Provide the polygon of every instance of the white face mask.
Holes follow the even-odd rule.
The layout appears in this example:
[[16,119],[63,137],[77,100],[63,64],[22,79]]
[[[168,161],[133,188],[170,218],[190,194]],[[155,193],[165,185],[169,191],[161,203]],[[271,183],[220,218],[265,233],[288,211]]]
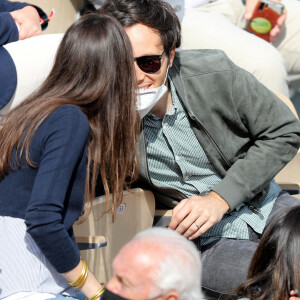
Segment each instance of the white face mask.
[[168,89],[165,84],[167,78],[168,70],[167,68],[166,76],[163,84],[160,86],[156,88],[148,89],[144,89],[144,88],[136,90],[137,98],[137,103],[136,105],[140,115],[141,120],[148,112],[152,111],[151,110],[154,106],[165,94],[168,90]]

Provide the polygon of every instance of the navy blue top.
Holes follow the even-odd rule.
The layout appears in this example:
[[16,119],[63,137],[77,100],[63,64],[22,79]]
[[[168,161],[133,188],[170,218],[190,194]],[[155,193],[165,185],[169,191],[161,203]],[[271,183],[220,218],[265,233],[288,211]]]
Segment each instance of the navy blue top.
[[72,225],[79,217],[83,206],[87,156],[86,152],[89,123],[83,112],[75,106],[65,105],[55,110],[40,126],[32,140],[30,147],[31,160],[39,165],[34,168],[29,166],[23,158],[22,167],[11,171],[0,181],[0,215],[24,219],[27,226],[27,231],[56,270],[61,273],[69,271],[75,267],[80,261],[80,254],[73,235]]
[[[5,0],[0,0],[0,92],[1,90],[0,99],[0,109],[2,109],[9,101],[12,97],[15,91],[17,83],[17,75],[15,66],[13,61],[9,53],[2,46],[8,43],[13,42],[19,40],[19,33],[15,22],[9,12],[21,9],[26,6],[31,5],[26,3],[16,2],[12,2]],[[32,6],[36,8],[41,18],[45,19],[47,16],[43,10],[36,6],[32,5]],[[48,23],[46,21],[42,26],[43,31],[47,27]]]

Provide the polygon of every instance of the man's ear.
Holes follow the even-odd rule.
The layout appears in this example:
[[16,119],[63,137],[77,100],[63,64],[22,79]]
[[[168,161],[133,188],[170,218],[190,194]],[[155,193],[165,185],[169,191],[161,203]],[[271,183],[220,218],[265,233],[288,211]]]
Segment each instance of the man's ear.
[[170,58],[169,63],[169,68],[171,68],[173,64],[173,62],[175,55],[175,49],[177,48],[173,48],[170,53],[169,58]]
[[168,292],[163,298],[165,300],[180,300],[180,297],[178,293],[174,291],[170,291],[172,292]]

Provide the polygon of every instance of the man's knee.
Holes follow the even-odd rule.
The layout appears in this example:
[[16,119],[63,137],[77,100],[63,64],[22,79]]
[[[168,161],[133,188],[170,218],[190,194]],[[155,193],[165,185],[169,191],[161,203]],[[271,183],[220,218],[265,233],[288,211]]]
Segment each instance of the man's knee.
[[300,205],[300,201],[299,199],[294,197],[288,193],[286,192],[281,192],[277,198],[275,202],[272,210],[270,214],[266,223],[266,227],[280,214],[286,210],[295,206],[296,206]]
[[225,238],[211,248],[202,253],[203,273],[202,286],[209,291],[225,294],[243,282],[246,278],[251,260],[258,244],[249,240],[245,240],[225,239]]

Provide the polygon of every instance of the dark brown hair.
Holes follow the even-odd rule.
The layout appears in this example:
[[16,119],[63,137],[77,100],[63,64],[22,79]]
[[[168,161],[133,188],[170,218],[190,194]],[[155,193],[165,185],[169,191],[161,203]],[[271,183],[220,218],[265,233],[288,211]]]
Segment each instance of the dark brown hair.
[[269,225],[260,242],[251,262],[246,281],[236,289],[238,296],[248,297],[252,300],[289,300],[291,290],[300,290],[300,205],[288,210],[283,213]]
[[140,23],[145,25],[159,32],[161,36],[164,48],[169,54],[171,50],[181,45],[181,27],[180,22],[173,9],[170,4],[160,0],[106,0],[106,1],[99,11],[111,14],[113,16],[125,27]]
[[63,105],[69,104],[77,107],[83,111],[90,123],[90,137],[88,141],[88,161],[85,191],[86,204],[89,204],[94,197],[97,178],[100,171],[107,200],[107,209],[109,205],[108,194],[112,193],[113,204],[112,211],[114,217],[116,207],[121,203],[124,188],[128,188],[124,180],[136,177],[135,171],[136,167],[135,150],[139,119],[136,109],[135,80],[132,52],[130,42],[123,28],[111,15],[90,14],[82,17],[71,26],[65,34],[57,52],[53,68],[42,86],[18,106],[7,114],[2,121],[3,128],[0,132],[0,177],[5,176],[13,166],[12,154],[15,147],[19,154],[19,167],[21,163],[21,157],[25,156],[28,164],[34,167],[34,163],[30,160],[29,149],[30,143],[36,131],[43,121],[56,109]]

